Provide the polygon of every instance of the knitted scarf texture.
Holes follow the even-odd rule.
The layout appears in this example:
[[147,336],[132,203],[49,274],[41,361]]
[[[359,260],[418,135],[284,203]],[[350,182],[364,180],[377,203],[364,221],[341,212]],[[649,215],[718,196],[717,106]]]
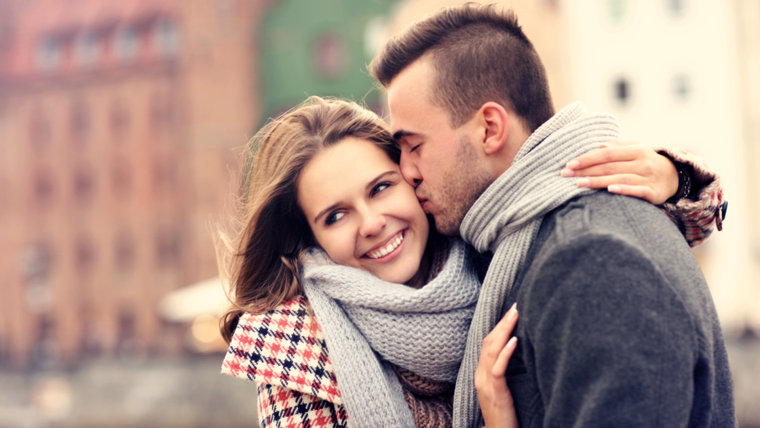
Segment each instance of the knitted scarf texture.
[[537,129],[526,141],[516,155],[511,166],[487,188],[467,213],[460,227],[461,237],[481,252],[489,251],[494,254],[483,283],[468,335],[464,356],[455,389],[453,418],[455,427],[474,427],[481,423],[481,415],[473,380],[479,357],[483,339],[490,332],[513,301],[514,297],[510,295],[516,275],[523,265],[527,253],[538,232],[545,215],[574,197],[591,192],[587,189],[578,188],[574,180],[561,177],[560,170],[567,161],[617,137],[618,127],[614,117],[607,115],[589,115],[580,103],[574,103],[563,109]]
[[303,284],[306,296],[324,333],[343,401],[353,427],[415,427],[414,420],[398,378],[390,363],[419,375],[440,381],[449,382],[456,380],[459,366],[464,352],[467,333],[479,294],[480,283],[470,261],[471,253],[460,240],[451,240],[449,256],[438,275],[420,289],[384,281],[367,272],[354,268],[335,264],[320,249],[311,249],[303,258]]

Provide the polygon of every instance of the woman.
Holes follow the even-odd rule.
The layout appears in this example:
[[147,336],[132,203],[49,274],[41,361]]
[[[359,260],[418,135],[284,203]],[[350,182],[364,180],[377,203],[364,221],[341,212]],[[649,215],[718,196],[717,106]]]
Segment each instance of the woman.
[[[477,256],[459,240],[441,237],[431,229],[411,187],[405,183],[398,168],[399,152],[385,124],[375,115],[351,102],[313,98],[265,126],[252,140],[251,153],[257,152],[243,182],[243,228],[229,245],[232,255],[228,265],[234,304],[223,319],[222,333],[230,344],[222,372],[256,381],[259,392],[259,413],[262,426],[278,423],[315,426],[379,426],[450,426],[452,393],[468,327],[478,295]],[[589,160],[595,169],[593,154],[572,166],[584,173]],[[504,318],[509,332],[517,319],[513,310]],[[512,348],[508,347],[498,366],[505,366]],[[625,167],[632,172],[639,166],[635,163]],[[711,220],[715,209],[705,209]]]

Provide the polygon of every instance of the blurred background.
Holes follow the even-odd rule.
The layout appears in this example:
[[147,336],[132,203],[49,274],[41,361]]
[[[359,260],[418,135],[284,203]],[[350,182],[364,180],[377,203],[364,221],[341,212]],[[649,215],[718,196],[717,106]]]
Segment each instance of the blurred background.
[[[451,1],[419,0],[0,0],[0,427],[75,426],[245,426],[256,425],[255,385],[219,375],[224,345],[218,333],[217,318],[226,305],[214,256],[215,227],[231,214],[245,142],[266,119],[315,94],[353,98],[384,115],[383,91],[376,88],[365,66],[389,36]],[[760,211],[760,80],[760,0],[518,0],[498,2],[514,9],[546,64],[557,109],[574,100],[583,100],[591,110],[609,111],[620,117],[626,139],[683,148],[704,157],[720,174],[729,204],[725,229],[694,250],[711,287],[728,342],[741,427],[760,427],[760,226],[750,213]]]

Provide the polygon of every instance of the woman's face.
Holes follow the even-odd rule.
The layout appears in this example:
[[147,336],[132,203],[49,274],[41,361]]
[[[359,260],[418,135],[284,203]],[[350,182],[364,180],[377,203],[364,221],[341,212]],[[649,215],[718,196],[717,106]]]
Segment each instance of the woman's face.
[[419,268],[428,237],[429,229],[428,222],[411,186],[404,181],[398,166],[379,148],[371,142],[353,137],[349,137],[317,154],[302,170],[298,182],[298,200],[317,241],[334,262],[363,269],[386,281],[404,283],[411,279]]

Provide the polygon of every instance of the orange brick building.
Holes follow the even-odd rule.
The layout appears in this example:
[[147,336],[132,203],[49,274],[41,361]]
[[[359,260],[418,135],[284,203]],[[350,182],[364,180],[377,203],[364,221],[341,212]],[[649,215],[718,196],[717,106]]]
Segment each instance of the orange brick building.
[[49,361],[68,363],[87,355],[126,353],[170,353],[180,349],[183,330],[163,324],[157,313],[157,302],[170,290],[217,274],[210,223],[229,201],[240,150],[257,122],[256,58],[252,58],[257,41],[254,30],[267,1],[182,1],[17,0],[0,3],[0,304],[0,358],[17,366]]

